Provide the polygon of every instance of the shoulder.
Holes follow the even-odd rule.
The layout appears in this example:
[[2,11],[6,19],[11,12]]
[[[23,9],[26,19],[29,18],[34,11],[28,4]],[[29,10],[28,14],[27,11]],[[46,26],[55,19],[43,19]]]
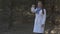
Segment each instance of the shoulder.
[[42,9],[45,11],[46,13],[46,9]]
[[43,10],[46,11],[46,9]]
[[46,11],[46,9],[42,9],[40,10]]

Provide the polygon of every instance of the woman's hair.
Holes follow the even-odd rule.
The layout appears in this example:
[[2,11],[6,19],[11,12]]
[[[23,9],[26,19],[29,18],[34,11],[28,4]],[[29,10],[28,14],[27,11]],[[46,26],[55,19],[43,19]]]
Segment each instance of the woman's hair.
[[42,12],[44,15],[44,3],[42,1],[38,1],[38,3],[42,3]]

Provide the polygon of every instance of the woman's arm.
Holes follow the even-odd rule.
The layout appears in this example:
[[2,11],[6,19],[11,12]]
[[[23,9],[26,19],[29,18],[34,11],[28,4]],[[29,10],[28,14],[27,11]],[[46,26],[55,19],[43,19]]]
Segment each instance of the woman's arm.
[[46,9],[44,9],[43,20],[42,24],[45,24],[46,18]]
[[32,5],[31,10],[32,13],[35,13],[36,12],[35,5]]
[[44,9],[43,19],[42,26],[43,27],[45,27],[46,15],[46,9]]

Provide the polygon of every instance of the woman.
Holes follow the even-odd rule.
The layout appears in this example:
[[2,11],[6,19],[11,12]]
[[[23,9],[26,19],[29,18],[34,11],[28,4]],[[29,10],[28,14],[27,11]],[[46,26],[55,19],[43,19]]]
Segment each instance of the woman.
[[32,5],[31,10],[31,12],[35,13],[35,20],[33,32],[37,34],[43,34],[44,33],[44,29],[46,17],[46,11],[43,7],[43,3],[40,1],[39,0],[37,7],[35,9],[35,5]]

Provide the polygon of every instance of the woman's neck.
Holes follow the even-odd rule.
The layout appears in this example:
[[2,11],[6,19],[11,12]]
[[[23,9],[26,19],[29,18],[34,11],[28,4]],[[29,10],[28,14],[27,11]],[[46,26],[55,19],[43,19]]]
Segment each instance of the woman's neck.
[[43,8],[41,7],[36,7],[41,9]]

